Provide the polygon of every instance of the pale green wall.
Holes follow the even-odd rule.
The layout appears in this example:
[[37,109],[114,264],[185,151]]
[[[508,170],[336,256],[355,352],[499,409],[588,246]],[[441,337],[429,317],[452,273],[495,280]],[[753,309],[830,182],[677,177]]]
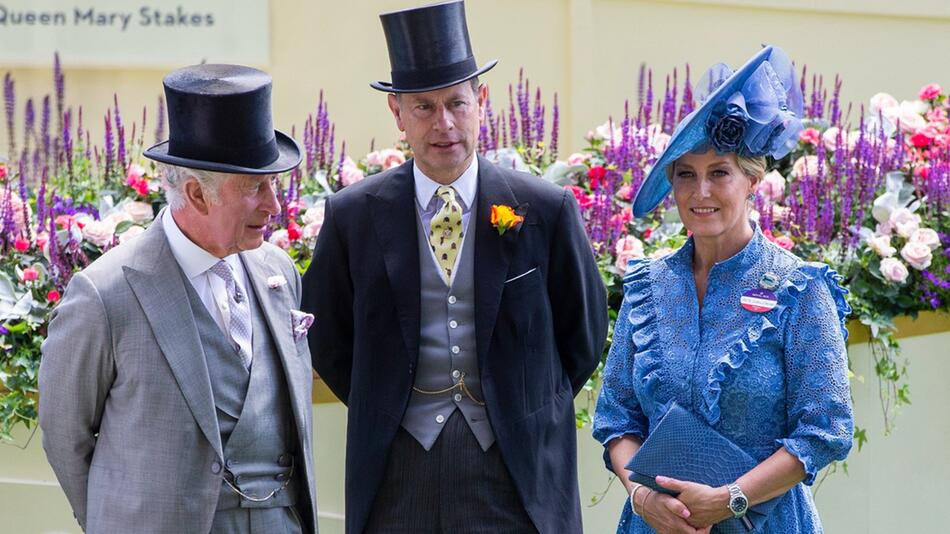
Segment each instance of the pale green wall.
[[[869,429],[870,443],[859,453],[854,453],[849,461],[850,475],[837,474],[829,478],[821,488],[816,499],[828,532],[835,534],[878,534],[938,532],[945,528],[944,513],[946,496],[950,494],[950,455],[946,446],[950,439],[950,386],[950,330],[939,334],[902,339],[903,352],[910,358],[910,381],[914,405],[905,408],[897,421],[898,428],[890,437],[883,437],[876,383],[866,346],[852,347],[852,358],[855,372],[867,380],[852,382],[858,424]],[[0,445],[0,532],[21,534],[77,532],[66,501],[45,461],[38,434],[25,450]],[[341,404],[323,404],[314,407],[316,470],[322,534],[342,534],[345,409]],[[580,483],[585,529],[588,534],[612,534],[625,495],[616,481],[600,506],[588,507],[591,497],[606,487],[609,477],[603,468],[600,446],[591,439],[589,428],[578,434]],[[29,434],[21,432],[18,438],[24,444]]]

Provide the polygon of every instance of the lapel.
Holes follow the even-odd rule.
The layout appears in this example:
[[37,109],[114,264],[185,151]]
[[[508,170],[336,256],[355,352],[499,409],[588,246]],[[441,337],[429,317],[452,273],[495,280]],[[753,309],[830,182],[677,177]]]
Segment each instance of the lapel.
[[478,190],[474,218],[469,221],[469,229],[475,228],[474,288],[475,300],[476,348],[480,367],[484,363],[496,320],[510,257],[509,247],[514,237],[520,232],[521,226],[500,236],[490,221],[491,205],[507,205],[514,208],[519,204],[504,176],[492,163],[479,156]]
[[414,187],[413,164],[411,159],[392,172],[371,195],[370,215],[380,244],[387,274],[394,297],[397,314],[411,365],[415,366],[419,350],[420,314],[420,276],[419,251],[416,227],[418,223]]
[[[296,343],[293,336],[291,310],[296,308],[289,283],[273,289],[267,286],[267,278],[284,273],[269,266],[276,264],[281,259],[271,257],[273,249],[260,247],[253,250],[239,253],[249,279],[260,305],[260,312],[264,315],[284,370],[294,417],[301,439],[308,428],[306,424],[311,398],[307,382],[313,378],[308,366],[303,366],[296,350]],[[308,372],[300,372],[302,368]]]
[[208,369],[197,329],[190,309],[183,310],[189,301],[184,283],[188,283],[172,253],[162,226],[160,214],[143,235],[139,237],[139,248],[142,252],[134,264],[123,267],[125,277],[143,310],[163,355],[167,361],[196,422],[219,456],[223,455]]

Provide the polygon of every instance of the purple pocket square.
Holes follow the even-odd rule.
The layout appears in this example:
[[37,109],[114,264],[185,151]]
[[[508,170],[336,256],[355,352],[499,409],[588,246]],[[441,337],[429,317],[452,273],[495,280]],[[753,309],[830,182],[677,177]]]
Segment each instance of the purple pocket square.
[[291,310],[292,329],[295,341],[299,341],[307,336],[307,333],[314,321],[314,316],[309,313],[303,312],[299,310]]

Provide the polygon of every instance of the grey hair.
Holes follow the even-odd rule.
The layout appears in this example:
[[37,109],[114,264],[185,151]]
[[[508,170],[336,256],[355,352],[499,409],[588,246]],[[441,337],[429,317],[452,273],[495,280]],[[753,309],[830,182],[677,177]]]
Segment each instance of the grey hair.
[[217,203],[221,184],[230,176],[229,174],[177,166],[157,162],[157,169],[162,182],[169,208],[174,211],[182,208],[185,204],[184,186],[191,178],[196,180],[211,203]]

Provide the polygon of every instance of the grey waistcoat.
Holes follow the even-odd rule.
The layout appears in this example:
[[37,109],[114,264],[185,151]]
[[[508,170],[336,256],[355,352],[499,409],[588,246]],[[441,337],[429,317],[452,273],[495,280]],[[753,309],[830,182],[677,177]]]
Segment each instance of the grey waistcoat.
[[[417,231],[419,250],[421,304],[420,341],[415,387],[428,391],[443,390],[459,383],[462,372],[468,391],[479,401],[485,401],[481,391],[475,343],[474,263],[474,231],[466,231],[457,269],[451,289],[444,284],[432,254],[422,222],[417,217]],[[460,409],[483,450],[487,450],[495,439],[485,408],[475,402],[463,391],[457,388],[450,392],[434,395],[423,394],[414,390],[403,418],[402,425],[426,450],[431,449],[449,417],[456,408]],[[470,221],[469,228],[474,228],[474,222]]]
[[[245,369],[241,359],[229,339],[213,319],[191,286],[186,284],[209,372],[225,460],[225,475],[244,493],[253,497],[263,497],[279,487],[290,474],[290,467],[296,447],[297,437],[285,374],[256,295],[249,287],[249,299],[253,333],[252,340],[253,360],[250,372]],[[238,508],[269,508],[295,505],[299,472],[295,473],[290,484],[265,502],[254,502],[239,496],[222,481],[217,510]],[[295,470],[303,469],[303,463],[298,461]]]

